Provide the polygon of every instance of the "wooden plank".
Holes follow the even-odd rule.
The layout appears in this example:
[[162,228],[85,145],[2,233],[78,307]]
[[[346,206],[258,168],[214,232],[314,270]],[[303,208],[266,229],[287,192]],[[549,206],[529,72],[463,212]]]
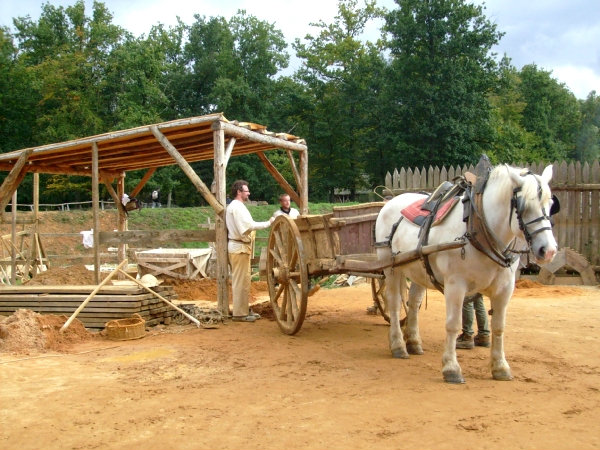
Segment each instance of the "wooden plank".
[[[590,209],[591,213],[590,218],[590,245],[585,254],[585,255],[592,264],[596,265],[600,265],[600,191],[591,191],[591,205]],[[600,183],[600,165],[597,159],[591,166],[591,183]]]
[[[574,211],[575,217],[574,217],[576,226],[573,227],[573,240],[570,248],[579,249],[583,248],[581,238],[582,214],[582,196],[583,192],[573,192],[573,197]],[[582,180],[582,176],[581,171],[582,170],[580,161],[577,161],[574,167],[574,180],[575,184],[580,184]]]
[[[79,304],[87,297],[84,295],[67,295],[63,294],[51,295],[25,295],[27,294],[17,295],[0,295],[0,304],[6,305],[7,304],[20,303],[41,304],[45,303],[62,302],[66,304]],[[140,302],[146,302],[153,299],[152,295],[145,292],[136,296],[123,295],[118,296],[104,295],[97,295],[89,302],[90,304],[99,303],[108,303],[113,304],[120,303],[143,304]],[[167,293],[163,296],[169,296]]]
[[[89,294],[98,286],[94,285],[66,285],[62,286],[54,285],[37,285],[33,286],[27,285],[19,286],[0,286],[0,295],[6,294],[45,293],[52,294],[56,293],[73,294]],[[146,293],[141,287],[134,285],[108,285],[101,288],[98,294],[117,294],[128,295],[141,294],[146,295]],[[173,286],[165,285],[160,285],[152,288],[158,292],[163,292],[170,291],[174,292]]]

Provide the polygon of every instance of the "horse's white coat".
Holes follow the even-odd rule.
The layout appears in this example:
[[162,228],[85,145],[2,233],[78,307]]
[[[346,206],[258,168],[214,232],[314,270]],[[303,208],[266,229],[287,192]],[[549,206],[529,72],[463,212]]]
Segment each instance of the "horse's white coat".
[[[430,263],[437,280],[443,284],[446,307],[446,339],[442,371],[445,381],[456,383],[464,382],[460,366],[457,362],[455,344],[462,325],[462,305],[464,297],[479,292],[490,298],[493,313],[491,321],[491,369],[494,379],[507,380],[512,378],[510,368],[505,358],[503,344],[506,309],[513,292],[518,261],[518,257],[509,269],[498,265],[467,242],[462,258],[460,249],[439,252],[430,256]],[[483,195],[483,208],[487,224],[505,249],[515,238],[524,244],[524,236],[519,227],[515,211],[511,212],[511,201],[513,189],[520,186],[525,205],[522,215],[525,224],[547,213],[550,209],[551,196],[548,184],[552,176],[552,166],[548,166],[541,176],[529,174],[523,176],[523,170],[498,165],[491,173]],[[385,269],[387,289],[386,294],[390,316],[389,344],[393,357],[407,358],[409,353],[422,354],[422,345],[418,324],[418,312],[426,287],[433,287],[421,260],[406,265]],[[376,224],[376,242],[386,241],[391,232],[392,226],[400,219],[402,209],[423,196],[419,194],[402,194],[386,203],[379,214]],[[450,242],[465,235],[466,225],[463,221],[463,208],[460,202],[438,226],[431,228],[428,244]],[[388,258],[389,254],[416,249],[418,239],[419,227],[406,220],[402,220],[391,241],[391,247],[377,248],[379,258]],[[538,262],[550,262],[557,251],[557,245],[550,229],[534,234],[531,249]],[[399,317],[401,296],[406,296],[407,278],[412,282],[408,297],[408,313],[405,332],[406,342],[399,324]],[[528,226],[530,232],[552,225],[545,219]],[[537,195],[541,186],[541,199]]]

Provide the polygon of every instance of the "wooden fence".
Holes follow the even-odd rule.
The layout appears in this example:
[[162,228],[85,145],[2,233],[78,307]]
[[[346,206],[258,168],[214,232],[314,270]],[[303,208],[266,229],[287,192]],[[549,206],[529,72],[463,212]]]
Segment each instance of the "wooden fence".
[[[560,248],[568,247],[582,254],[594,265],[600,265],[600,239],[599,235],[600,225],[600,164],[596,159],[592,164],[576,162],[577,163],[553,162],[553,178],[550,185],[552,191],[559,199],[561,206],[561,210],[555,217],[554,233]],[[430,192],[441,183],[445,181],[450,181],[466,172],[475,169],[471,166],[440,168],[436,167],[393,170],[393,174],[387,173],[385,180],[385,194],[397,195],[406,192],[426,191]],[[537,174],[541,174],[547,163],[533,163],[524,165]]]

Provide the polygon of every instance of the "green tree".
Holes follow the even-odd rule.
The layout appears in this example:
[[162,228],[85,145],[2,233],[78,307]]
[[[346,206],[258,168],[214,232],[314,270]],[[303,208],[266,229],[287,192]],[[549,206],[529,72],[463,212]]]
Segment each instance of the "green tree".
[[8,29],[0,27],[0,153],[32,146],[34,142],[32,138],[34,117],[34,109],[36,102],[36,98],[32,96],[32,77],[23,64],[17,59],[17,50]]
[[108,117],[110,121],[109,129],[124,129],[172,119],[180,117],[180,111],[174,100],[179,94],[178,80],[182,78],[185,66],[182,59],[183,43],[186,27],[181,23],[174,27],[166,29],[161,25],[152,27],[148,36],[136,38],[128,37],[124,43],[113,50],[110,57],[102,95],[105,99],[105,105],[111,113]]
[[577,134],[576,143],[576,152],[575,156],[577,160],[590,162],[600,158],[600,98],[595,91],[591,91],[586,100],[580,102],[580,106],[582,117],[581,127]]
[[357,0],[341,0],[338,4],[338,12],[331,24],[320,22],[312,25],[320,30],[317,36],[307,35],[304,43],[297,39],[294,45],[298,56],[304,61],[295,76],[306,85],[314,104],[307,107],[304,117],[308,122],[307,138],[310,142],[310,180],[311,196],[321,199],[331,197],[335,188],[348,188],[353,193],[365,184],[364,176],[370,161],[370,170],[379,165],[372,158],[376,153],[377,140],[374,136],[378,125],[377,105],[384,63],[379,44],[361,42],[361,36],[368,22],[382,16],[383,10],[377,8],[374,1],[366,1],[364,8],[359,8]]
[[493,163],[509,163],[538,161],[540,157],[534,150],[539,148],[539,139],[535,134],[524,129],[522,124],[524,108],[527,106],[520,93],[520,79],[517,69],[510,64],[510,60],[505,56],[501,61],[499,67],[499,81],[496,89],[490,94],[489,99],[492,109],[491,123],[495,133],[491,146],[487,153]]
[[490,106],[487,97],[496,82],[496,64],[490,49],[499,42],[502,35],[484,15],[482,7],[467,3],[462,0],[396,0],[398,7],[387,15],[385,30],[390,34],[388,45],[391,55],[387,96],[388,122],[385,132],[393,136],[394,147],[390,148],[398,165],[425,165],[460,164],[476,161],[479,154],[488,149],[493,135],[489,124],[490,116]]
[[522,124],[526,130],[535,134],[539,140],[538,145],[532,150],[536,155],[546,160],[559,160],[573,158],[575,154],[575,138],[581,122],[579,105],[575,97],[563,84],[552,78],[551,73],[538,68],[534,63],[523,67],[520,73],[520,90],[521,96],[526,105],[523,114]]
[[14,19],[19,52],[18,57],[20,61],[28,70],[35,81],[30,96],[36,100],[35,116],[36,120],[33,139],[37,144],[61,141],[94,134],[105,131],[103,112],[103,99],[98,95],[101,91],[109,53],[118,44],[123,32],[121,28],[111,24],[112,18],[103,3],[93,2],[93,18],[86,17],[84,1],[79,0],[72,6],[66,8],[53,6],[47,3],[42,6],[42,12],[37,22],[32,21],[29,17]]

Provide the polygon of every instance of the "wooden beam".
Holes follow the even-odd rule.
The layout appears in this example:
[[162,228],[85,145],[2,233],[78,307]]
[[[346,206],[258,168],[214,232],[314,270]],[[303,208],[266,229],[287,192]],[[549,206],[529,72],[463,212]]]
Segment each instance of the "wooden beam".
[[115,207],[119,210],[125,213],[125,208],[120,199],[117,193],[114,189],[111,183],[106,181],[107,180],[103,180],[103,183],[107,189],[108,192],[111,197],[115,203]]
[[132,190],[131,195],[132,197],[136,197],[149,180],[156,170],[156,168],[150,168],[144,175],[136,187]]
[[301,190],[299,188],[302,184],[301,177],[296,165],[293,154],[291,150],[286,150],[292,171],[294,177],[296,181],[296,185],[299,191]]
[[[124,207],[119,209],[118,210],[118,231],[122,232],[127,231],[128,227],[128,213],[126,212],[125,205],[120,204]],[[122,173],[117,182],[117,195],[121,200],[125,193],[125,172]],[[127,245],[123,243],[118,246],[118,259],[122,260],[127,258]],[[117,278],[122,279],[121,273]]]
[[290,198],[299,205],[301,205],[300,197],[296,191],[293,188],[285,179],[277,169],[266,156],[263,152],[258,152],[257,154],[261,161],[268,171],[275,179],[288,195],[290,195]]
[[4,211],[14,192],[23,179],[27,171],[26,164],[33,150],[29,149],[21,153],[18,159],[5,179],[0,187],[0,211]]
[[237,140],[235,137],[231,137],[229,141],[225,150],[224,159],[224,164],[226,167],[230,158],[234,147]]
[[156,138],[177,163],[196,188],[213,208],[217,214],[222,213],[225,209],[222,204],[218,202],[209,189],[203,182],[186,160],[181,155],[177,150],[161,132],[156,125],[149,127]]
[[[217,309],[225,316],[229,316],[229,298],[228,281],[229,275],[227,231],[225,219],[225,209],[219,213],[215,215],[215,238],[216,260],[217,302]],[[213,169],[215,184],[216,196],[220,204],[226,204],[226,195],[227,190],[226,181],[226,174],[227,162],[225,147],[225,136],[224,132],[221,128],[213,129]]]
[[266,144],[272,146],[272,150],[277,148],[294,150],[297,151],[302,151],[307,150],[307,146],[304,143],[299,142],[287,141],[267,134],[263,134],[258,132],[249,130],[231,123],[219,121],[212,124],[213,129],[217,129],[222,128],[227,136],[232,136]]
[[[51,144],[39,147],[28,149],[27,150],[33,150],[34,155],[41,153],[47,153],[53,150],[62,150],[70,148],[87,147],[93,143],[99,144],[105,141],[113,141],[119,139],[126,139],[133,136],[140,136],[150,131],[151,126],[143,126],[126,130],[110,132],[99,135],[74,140],[66,142]],[[167,122],[161,124],[161,129],[166,129],[182,127],[207,123],[212,123],[220,121],[225,117],[220,113],[216,113],[211,115],[201,116],[184,119],[179,119]],[[15,159],[21,154],[22,150],[13,152],[0,154],[0,161],[5,161]]]
[[298,205],[299,205],[300,213],[304,215],[308,214],[308,149],[300,153],[300,173],[301,185],[298,187],[300,195],[301,201]]
[[11,263],[12,261],[11,270],[11,284],[14,285],[16,284],[16,266],[17,268],[16,259],[16,229],[17,207],[17,190],[15,189],[12,195],[12,210],[11,233],[11,245],[12,243],[11,252]]
[[98,150],[98,145],[94,141],[92,144],[92,199],[93,219],[94,261],[94,279],[96,284],[98,284],[100,279],[100,264],[99,239],[99,228],[100,224],[99,209],[99,173]]

